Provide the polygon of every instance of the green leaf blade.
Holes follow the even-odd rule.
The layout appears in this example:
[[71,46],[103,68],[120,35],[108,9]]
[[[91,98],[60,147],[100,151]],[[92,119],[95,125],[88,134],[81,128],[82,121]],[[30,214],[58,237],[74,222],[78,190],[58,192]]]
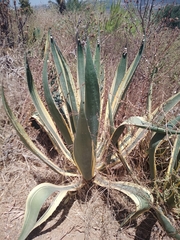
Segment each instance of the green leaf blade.
[[167,178],[173,173],[173,169],[174,170],[177,168],[178,164],[178,159],[179,161],[178,157],[180,153],[180,135],[177,135],[174,142],[173,149],[171,154],[171,158],[170,159],[168,168],[166,176]]
[[62,152],[66,158],[72,161],[72,157],[69,151],[65,145],[63,141],[59,135],[55,126],[54,122],[53,122],[51,117],[49,114],[40,98],[35,86],[34,82],[29,65],[27,59],[26,60],[26,71],[28,86],[31,97],[38,112],[39,116],[41,120],[44,124],[45,125],[48,132],[51,136],[52,142],[57,151],[61,153]]
[[129,68],[126,72],[122,80],[119,85],[115,95],[111,102],[112,106],[113,117],[115,116],[119,106],[120,101],[121,101],[125,94],[132,79],[132,77],[135,71],[138,66],[141,59],[142,55],[145,45],[145,38],[144,38],[137,54],[134,60],[131,64]]
[[100,45],[99,41],[97,41],[95,53],[94,60],[94,64],[98,80],[100,86],[100,79],[101,81],[100,76],[101,67],[100,62]]
[[99,175],[95,177],[95,183],[99,184],[98,185],[103,187],[117,190],[123,193],[132,199],[136,206],[136,211],[132,213],[125,219],[121,225],[121,227],[126,224],[131,220],[134,218],[138,217],[139,215],[148,210],[151,208],[154,201],[153,197],[150,191],[146,188],[134,183],[119,181],[118,182],[110,181],[104,177],[103,177]]
[[97,77],[92,58],[89,43],[89,41],[88,40],[87,47],[86,57],[85,76],[85,111],[88,122],[89,127],[91,134],[95,146],[96,148],[97,141],[97,137],[99,125],[100,105],[100,99],[99,86]]
[[74,160],[77,164],[78,169],[79,169],[83,176],[85,180],[91,180],[94,176],[95,159],[94,154],[93,142],[91,136],[88,126],[84,111],[83,104],[84,103],[81,103],[80,108],[78,123],[76,136],[74,141],[74,145],[73,149],[74,153]]
[[178,93],[174,95],[168,99],[158,107],[155,109],[151,116],[150,120],[154,119],[154,123],[155,122],[161,123],[164,118],[166,113],[167,113],[180,102],[180,92],[178,92]]
[[[72,145],[73,141],[73,136],[64,118],[57,108],[52,97],[49,87],[48,83],[47,68],[48,53],[47,50],[48,47],[46,46],[45,59],[44,58],[43,73],[43,82],[45,97],[48,107],[49,110],[53,119],[65,140],[66,142],[69,146]],[[46,45],[48,45],[49,45],[49,41],[48,39]]]
[[173,226],[167,217],[165,216],[160,207],[156,207],[158,208],[154,208],[154,209],[156,213],[156,215],[160,223],[163,228],[167,233],[169,236],[175,239],[180,240],[180,233],[178,233],[178,232]]
[[78,117],[78,104],[77,99],[78,99],[76,95],[76,90],[73,78],[70,70],[66,62],[66,61],[57,45],[56,44],[52,37],[51,38],[51,49],[53,57],[59,78],[59,83],[61,87],[65,102],[67,102],[67,110],[71,109],[71,112],[69,112],[70,118],[74,119],[73,120],[73,124],[72,129],[76,129]]
[[122,57],[117,70],[115,74],[115,75],[112,86],[111,87],[111,104],[115,96],[119,86],[123,79],[127,69],[127,53],[123,53]]
[[156,151],[158,148],[158,147],[163,139],[166,135],[165,133],[156,133],[152,138],[149,145],[149,160],[150,172],[151,180],[156,180],[157,171],[156,166],[156,154],[155,156]]
[[85,69],[84,56],[83,47],[80,41],[81,40],[77,40],[77,56],[78,54],[77,61],[77,72],[78,86],[77,86],[78,88],[80,101],[85,102]]
[[[27,199],[26,203],[26,207],[24,219],[24,223],[19,237],[18,240],[22,240],[26,239],[26,238],[34,228],[38,226],[47,220],[52,214],[56,209],[57,207],[67,194],[70,191],[76,191],[78,187],[78,185],[77,184],[73,184],[68,186],[58,186],[53,184],[47,183],[42,183],[35,187],[30,193]],[[41,208],[45,202],[53,193],[58,191],[62,192],[58,195],[58,200],[56,197],[54,207],[53,204],[50,207],[38,221],[37,222],[38,215],[39,213]]]
[[60,168],[49,159],[38,149],[25,131],[21,124],[20,124],[18,120],[14,115],[9,106],[5,97],[3,87],[2,89],[2,99],[5,110],[13,126],[17,132],[21,140],[28,149],[39,158],[52,169],[59,174],[61,174],[65,176],[77,176],[77,174],[66,172]]

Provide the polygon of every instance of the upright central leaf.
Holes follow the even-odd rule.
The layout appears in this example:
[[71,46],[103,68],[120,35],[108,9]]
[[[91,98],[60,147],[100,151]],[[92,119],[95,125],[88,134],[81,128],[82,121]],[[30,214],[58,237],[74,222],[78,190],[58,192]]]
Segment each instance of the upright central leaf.
[[79,116],[77,127],[77,130],[74,142],[73,150],[74,156],[74,160],[76,163],[79,170],[82,174],[85,180],[91,180],[94,176],[95,159],[94,154],[93,143],[89,129],[85,115],[84,110],[83,104],[81,101]]
[[93,140],[96,149],[97,142],[97,138],[99,122],[100,105],[100,101],[99,86],[95,68],[94,66],[92,57],[89,44],[89,42],[88,40],[87,46],[86,57],[85,76],[85,111],[88,122],[88,125],[90,130],[91,136]]
[[79,93],[79,97],[83,103],[84,101],[85,103],[85,74],[84,61],[84,57],[83,48],[81,44],[80,40],[78,40],[77,45],[77,50],[78,54],[77,63],[78,64],[77,71],[77,81],[78,79],[77,84],[79,85],[77,85]]

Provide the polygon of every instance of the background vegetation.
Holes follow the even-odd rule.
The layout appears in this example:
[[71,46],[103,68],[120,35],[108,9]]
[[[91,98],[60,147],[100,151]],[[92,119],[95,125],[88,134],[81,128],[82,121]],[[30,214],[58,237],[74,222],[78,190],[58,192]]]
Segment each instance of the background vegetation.
[[[63,2],[57,1],[58,6],[53,4],[40,8],[32,8],[29,4],[23,5],[23,0],[19,6],[15,0],[13,8],[9,7],[9,1],[0,1],[0,81],[4,83],[8,101],[24,127],[30,134],[33,140],[54,162],[59,163],[60,160],[45,134],[39,129],[32,128],[30,120],[34,110],[27,92],[24,67],[24,53],[28,53],[32,72],[40,93],[43,99],[43,92],[41,83],[43,56],[45,45],[45,35],[49,29],[66,58],[76,80],[76,59],[77,55],[76,42],[77,30],[82,41],[86,41],[88,35],[91,43],[94,47],[100,32],[101,54],[101,62],[104,66],[108,93],[108,83],[114,75],[116,67],[125,46],[129,51],[128,62],[131,63],[137,51],[144,32],[146,32],[146,48],[142,59],[129,90],[122,104],[123,111],[119,112],[115,122],[117,127],[123,120],[135,115],[138,116],[149,115],[146,108],[149,91],[152,91],[152,110],[172,96],[180,91],[180,64],[179,5],[157,6],[152,7],[153,1],[139,1],[135,8],[130,2],[123,6],[118,2],[114,2],[107,11],[107,3],[73,1],[69,0],[62,9]],[[25,200],[30,190],[38,183],[46,181],[54,183],[59,183],[65,180],[43,165],[27,150],[23,146],[13,130],[0,102],[1,115],[0,120],[0,151],[1,187],[2,191],[1,198],[1,206],[0,214],[4,217],[0,224],[0,239],[12,238],[20,232],[21,225],[19,224],[23,219]],[[119,232],[115,222],[121,221],[132,207],[130,200],[123,197],[116,202],[109,199],[109,195],[118,195],[115,191],[108,190],[99,195],[96,188],[91,188],[100,204],[104,197],[109,204],[110,213],[98,208],[102,219],[99,239],[112,239],[112,227],[107,224],[110,214],[114,223],[115,240],[125,235],[130,240],[129,234],[135,239],[145,238],[144,233],[148,235],[146,239],[156,239],[156,235],[168,240],[167,235],[153,218],[154,214],[153,209],[150,216],[151,221],[147,222],[146,227],[141,223],[149,216],[146,214],[134,223],[137,228],[130,226]],[[149,187],[150,177],[147,152],[149,137],[140,142],[138,147],[129,155],[129,161],[134,171],[134,175],[143,185]],[[174,193],[176,205],[170,210],[165,203],[168,191],[160,197],[161,205],[179,232],[179,216],[180,196],[179,182],[180,174],[179,169],[169,182],[170,186],[167,188]],[[92,231],[89,236],[95,236],[92,227],[97,227],[90,219],[94,207],[97,203],[94,197],[88,193],[84,196],[81,192],[80,197],[77,193],[75,197],[79,205],[75,212],[82,210],[86,219],[83,230],[88,237],[88,231]],[[158,168],[158,184],[151,190],[156,195],[164,190],[164,184],[163,173],[167,167],[167,163],[172,151],[171,144],[174,141],[167,138],[170,144],[166,141],[162,147],[157,160]],[[111,178],[117,180],[132,180],[125,170],[121,165],[111,171]],[[165,123],[178,114],[180,106],[178,104],[171,112],[165,115]],[[88,214],[84,212],[83,203],[89,210]],[[54,74],[53,67],[51,73],[52,79]]]

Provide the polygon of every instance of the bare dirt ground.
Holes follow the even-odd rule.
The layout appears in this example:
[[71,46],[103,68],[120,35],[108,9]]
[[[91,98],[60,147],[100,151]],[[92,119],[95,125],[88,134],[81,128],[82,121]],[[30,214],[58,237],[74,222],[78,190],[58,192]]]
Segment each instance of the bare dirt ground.
[[[33,232],[27,239],[48,240],[58,240],[62,239],[67,240],[86,240],[90,239],[105,240],[121,240],[135,239],[133,240],[150,239],[154,240],[163,239],[170,239],[164,232],[159,224],[157,223],[153,213],[148,213],[136,221],[130,224],[121,230],[119,224],[124,218],[128,211],[127,209],[128,201],[125,197],[114,192],[92,186],[87,191],[87,188],[76,194],[69,195],[58,208],[51,218],[42,226]],[[22,225],[24,213],[25,201],[30,190],[36,185],[44,180],[57,183],[58,179],[50,170],[44,168],[44,166],[37,166],[28,161],[29,162],[18,160],[5,166],[1,166],[1,186],[0,213],[1,217],[0,224],[0,239],[17,239]],[[43,211],[46,207],[45,205]]]

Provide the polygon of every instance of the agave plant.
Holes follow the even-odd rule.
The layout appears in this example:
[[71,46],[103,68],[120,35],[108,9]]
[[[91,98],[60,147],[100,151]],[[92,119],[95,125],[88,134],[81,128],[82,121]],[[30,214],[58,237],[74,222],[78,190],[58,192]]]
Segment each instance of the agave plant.
[[[114,189],[123,193],[132,199],[136,206],[136,211],[133,212],[122,222],[121,227],[134,218],[153,207],[160,222],[169,235],[179,239],[179,235],[158,205],[154,206],[154,199],[151,190],[138,183],[138,180],[133,177],[133,172],[128,161],[128,156],[139,142],[147,135],[148,131],[153,132],[150,144],[150,168],[152,180],[156,179],[156,151],[158,147],[158,143],[164,138],[166,134],[175,134],[176,138],[172,155],[170,167],[167,174],[171,175],[172,169],[177,169],[177,165],[179,157],[179,131],[175,130],[172,126],[176,126],[177,119],[173,120],[167,125],[162,127],[158,127],[152,124],[152,119],[156,119],[160,126],[163,121],[163,117],[159,112],[160,108],[165,113],[169,112],[180,100],[180,92],[169,99],[153,112],[149,114],[148,118],[144,117],[132,117],[128,119],[116,128],[114,124],[114,119],[120,109],[120,103],[124,96],[127,90],[141,58],[145,44],[145,38],[143,38],[140,48],[129,68],[127,68],[127,53],[125,50],[123,53],[109,92],[109,96],[105,96],[105,85],[100,62],[100,44],[98,41],[93,59],[88,39],[85,48],[78,39],[77,42],[77,78],[76,85],[68,65],[60,50],[52,37],[48,34],[45,51],[43,71],[43,83],[45,99],[48,107],[48,112],[41,100],[35,86],[27,58],[26,59],[26,72],[29,91],[37,111],[33,116],[39,124],[47,133],[58,153],[72,163],[76,171],[66,171],[55,164],[44,154],[37,148],[12,112],[7,101],[2,87],[2,98],[5,109],[13,125],[25,146],[29,149],[40,159],[56,172],[67,177],[74,178],[72,183],[60,186],[48,183],[42,183],[35,187],[30,193],[27,199],[23,226],[18,240],[24,240],[30,233],[34,229],[43,223],[49,218],[69,192],[77,191],[90,181],[102,187]],[[51,52],[57,75],[57,81],[59,92],[62,97],[62,103],[59,110],[54,98],[48,82],[48,68],[49,50]],[[120,161],[135,182],[111,181],[106,177],[106,169],[118,164]],[[47,198],[57,191],[57,196],[43,215],[38,220],[38,215]],[[131,130],[134,126],[138,129],[133,136]],[[169,197],[169,202],[173,197],[173,192]],[[103,128],[99,125],[103,121]],[[105,106],[105,113],[103,110]]]

